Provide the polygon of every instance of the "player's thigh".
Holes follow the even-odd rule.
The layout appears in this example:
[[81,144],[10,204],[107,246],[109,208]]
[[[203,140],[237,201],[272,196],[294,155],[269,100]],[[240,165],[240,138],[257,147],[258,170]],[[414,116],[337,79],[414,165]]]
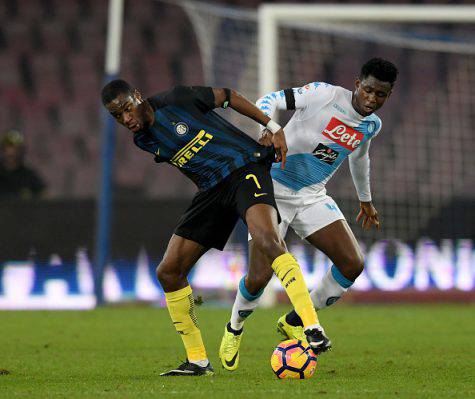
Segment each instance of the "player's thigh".
[[[267,257],[255,243],[250,234],[248,234],[249,246],[249,259],[248,278],[247,280],[248,284],[247,288],[254,294],[265,287],[272,277],[273,271],[271,266],[272,260]],[[284,199],[275,198],[281,217],[281,221],[278,226],[279,236],[283,239],[285,238],[289,225],[296,213],[295,208],[291,202]]]
[[[293,205],[291,201],[280,199],[276,197],[276,201],[280,216],[280,222],[278,226],[278,231],[281,238],[284,239],[287,233],[288,228],[296,213],[296,209]],[[248,241],[252,240],[251,234],[248,234]]]
[[271,261],[285,252],[285,244],[283,238],[279,235],[278,218],[278,214],[275,208],[267,204],[256,204],[247,209],[245,217],[249,232],[256,246],[257,246],[268,256]]

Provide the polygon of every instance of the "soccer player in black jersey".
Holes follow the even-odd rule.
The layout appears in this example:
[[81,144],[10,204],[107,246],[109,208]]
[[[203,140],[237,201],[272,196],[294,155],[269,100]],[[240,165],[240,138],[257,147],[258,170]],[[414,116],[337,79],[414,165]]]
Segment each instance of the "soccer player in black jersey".
[[[122,80],[113,80],[102,89],[102,102],[114,118],[121,124],[132,131],[135,144],[145,151],[154,155],[156,162],[166,162],[175,166],[194,182],[199,189],[190,206],[180,220],[157,269],[157,277],[163,287],[171,319],[184,344],[188,359],[177,368],[161,375],[209,375],[214,372],[209,362],[193,308],[194,302],[191,288],[187,280],[187,275],[200,257],[210,248],[223,249],[239,217],[246,223],[255,244],[268,259],[268,263],[281,281],[296,311],[302,319],[310,346],[318,353],[323,339],[316,314],[298,264],[294,257],[288,253],[284,242],[278,231],[278,215],[269,168],[274,160],[285,162],[287,149],[283,130],[252,103],[233,90],[218,88],[177,86],[166,92],[144,99],[138,91]],[[231,108],[265,126],[273,133],[272,146],[264,147],[213,111],[216,107]],[[248,286],[256,286],[258,280],[266,277],[262,270],[249,270],[247,278]]]

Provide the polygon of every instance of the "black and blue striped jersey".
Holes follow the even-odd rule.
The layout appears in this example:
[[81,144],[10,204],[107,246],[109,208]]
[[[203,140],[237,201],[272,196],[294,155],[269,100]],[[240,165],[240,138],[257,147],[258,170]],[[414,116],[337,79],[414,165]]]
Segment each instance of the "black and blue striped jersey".
[[251,162],[268,161],[274,159],[274,152],[273,148],[262,146],[246,134],[214,112],[215,102],[213,91],[211,87],[192,86],[176,86],[170,90],[147,99],[154,111],[154,123],[150,126],[139,131],[134,134],[134,143],[142,149],[153,154],[156,162],[166,162],[175,166],[194,182],[200,190],[206,190],[214,186],[235,170]]

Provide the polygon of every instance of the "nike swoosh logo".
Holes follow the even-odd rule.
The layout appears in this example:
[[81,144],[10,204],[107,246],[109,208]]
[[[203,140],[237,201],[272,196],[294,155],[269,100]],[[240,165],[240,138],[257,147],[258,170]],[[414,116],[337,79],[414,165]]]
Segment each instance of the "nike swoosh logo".
[[259,193],[254,193],[254,197],[257,197],[255,198],[262,196],[267,195],[267,193],[261,193],[257,194]]
[[312,347],[312,348],[322,344],[324,341],[322,340],[320,341],[316,341],[315,343],[315,341],[308,344]]
[[225,359],[225,362],[228,367],[232,367],[235,363],[238,355],[238,353],[237,351],[233,358],[229,361]]
[[281,279],[281,281],[285,281],[284,280],[287,274],[291,272],[293,270],[288,270]]
[[181,370],[175,369],[173,370],[168,371],[170,372],[161,373],[160,376],[174,375],[173,374],[174,372],[175,376],[177,374],[187,375],[194,374],[194,372],[190,370]]

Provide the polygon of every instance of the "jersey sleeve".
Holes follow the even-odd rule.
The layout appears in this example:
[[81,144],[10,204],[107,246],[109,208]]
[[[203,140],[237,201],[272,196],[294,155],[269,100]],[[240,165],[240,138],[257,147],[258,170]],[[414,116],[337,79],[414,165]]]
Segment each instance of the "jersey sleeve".
[[321,82],[312,82],[304,86],[292,89],[292,93],[294,98],[295,109],[303,109],[313,104],[322,104],[326,103],[329,99],[333,97],[335,87],[327,83]]
[[381,131],[382,127],[382,121],[377,115],[376,117],[376,122],[375,120],[376,125],[375,134],[374,132],[373,138],[377,136]]
[[369,151],[371,140],[380,133],[382,126],[382,121],[377,115],[373,114],[371,117],[371,122],[374,123],[374,131],[368,140],[355,150],[349,157],[349,165],[354,185],[358,195],[359,200],[362,202],[367,202],[372,201],[370,185],[370,162]]
[[176,105],[184,107],[189,106],[194,106],[205,113],[215,109],[215,100],[213,91],[211,87],[199,86],[176,86],[166,95],[163,101],[166,104]]
[[258,99],[256,103],[256,106],[269,117],[273,118],[276,110],[305,110],[310,104],[326,103],[333,95],[334,86],[321,82],[313,82],[301,87],[289,88],[268,94]]
[[205,111],[205,112],[210,111],[216,108],[215,103],[215,99],[212,87],[198,86],[192,86],[191,89],[193,93],[194,97],[193,101],[196,106],[201,109]]
[[371,140],[367,140],[349,156],[349,165],[352,178],[358,197],[361,202],[370,202],[372,199],[370,185],[370,166],[369,149]]
[[[281,110],[292,109],[288,107],[286,96],[286,90],[282,90],[268,94],[260,98],[256,102],[256,106],[266,115],[272,119],[275,113],[276,109]],[[262,129],[265,129],[265,126],[261,126]]]

